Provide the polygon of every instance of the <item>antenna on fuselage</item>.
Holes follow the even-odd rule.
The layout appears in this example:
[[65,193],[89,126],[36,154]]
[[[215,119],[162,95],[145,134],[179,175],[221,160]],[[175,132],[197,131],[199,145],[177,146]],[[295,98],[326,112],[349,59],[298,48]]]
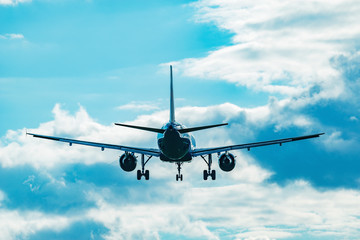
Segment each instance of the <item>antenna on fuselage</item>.
[[174,102],[173,85],[173,78],[172,69],[172,65],[170,65],[170,122],[173,123],[175,122],[175,113]]

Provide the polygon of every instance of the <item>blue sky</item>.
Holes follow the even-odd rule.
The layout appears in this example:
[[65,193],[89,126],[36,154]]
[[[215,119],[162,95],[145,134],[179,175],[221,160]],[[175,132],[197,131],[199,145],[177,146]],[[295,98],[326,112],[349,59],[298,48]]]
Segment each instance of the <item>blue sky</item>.
[[[359,3],[353,0],[327,2],[320,0],[298,1],[232,1],[228,0],[168,1],[54,0],[0,0],[0,109],[2,119],[0,129],[0,228],[3,239],[298,239],[357,239],[359,235],[360,213],[358,205],[360,198],[359,126],[360,110],[358,93],[360,89]],[[153,159],[148,163],[151,181],[137,181],[134,172],[124,173],[118,166],[119,152],[94,149],[82,146],[69,147],[64,144],[26,137],[26,130],[38,133],[133,146],[156,147],[155,134],[116,127],[113,122],[159,127],[168,120],[169,90],[169,64],[174,65],[176,120],[188,126],[229,122],[228,127],[194,133],[198,147],[217,146],[267,140],[321,132],[327,133],[318,139],[243,151],[235,151],[237,166],[231,173],[223,173],[216,164],[217,181],[202,181],[202,171],[207,167],[200,158],[183,167],[184,182],[175,182],[176,166]]]

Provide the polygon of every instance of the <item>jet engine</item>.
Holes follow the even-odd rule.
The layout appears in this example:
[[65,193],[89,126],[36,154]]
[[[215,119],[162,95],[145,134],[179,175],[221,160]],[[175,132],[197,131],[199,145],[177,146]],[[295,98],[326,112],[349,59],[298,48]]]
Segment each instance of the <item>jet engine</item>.
[[136,167],[137,164],[137,160],[133,153],[124,153],[124,154],[120,156],[119,161],[120,166],[124,171],[129,172],[133,171]]
[[233,155],[229,153],[224,153],[220,155],[219,160],[219,166],[221,170],[228,172],[234,169],[235,165],[235,160],[234,155]]

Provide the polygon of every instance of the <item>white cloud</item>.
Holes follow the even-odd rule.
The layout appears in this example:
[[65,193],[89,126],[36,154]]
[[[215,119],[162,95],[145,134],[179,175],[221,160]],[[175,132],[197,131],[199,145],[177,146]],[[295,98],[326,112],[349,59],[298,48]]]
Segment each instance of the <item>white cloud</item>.
[[16,39],[24,39],[24,36],[22,34],[18,34],[10,33],[12,34],[8,34],[0,35],[0,39],[11,39],[9,40]]
[[360,18],[359,14],[360,6],[356,0],[336,1],[330,2],[321,0],[284,2],[279,0],[265,1],[261,0],[253,1],[212,0],[208,1],[203,0],[192,4],[198,11],[197,21],[213,23],[220,28],[234,33],[233,45],[224,47],[209,53],[207,57],[186,59],[176,63],[177,68],[181,68],[185,75],[210,79],[223,80],[242,85],[257,91],[262,91],[272,94],[281,94],[286,97],[291,98],[298,103],[313,104],[322,99],[334,99],[345,93],[345,83],[339,71],[332,66],[330,60],[334,57],[354,49],[360,32]]
[[[103,225],[110,230],[102,236],[106,239],[135,239],[141,236],[152,239],[158,239],[164,234],[197,238],[220,239],[222,235],[237,237],[241,239],[260,239],[287,238],[301,235],[302,231],[312,235],[324,234],[350,238],[359,234],[359,212],[357,207],[360,195],[358,191],[348,190],[317,191],[307,182],[300,179],[283,186],[266,182],[273,173],[256,164],[256,160],[246,151],[233,152],[238,156],[236,169],[229,173],[220,172],[215,160],[213,168],[217,170],[217,181],[203,182],[201,172],[207,167],[201,159],[194,159],[191,164],[183,164],[184,182],[178,183],[173,179],[176,172],[175,165],[163,163],[156,159],[151,160],[148,166],[151,172],[152,181],[133,185],[126,192],[120,192],[110,186],[95,186],[92,182],[87,189],[87,201],[96,203],[95,207],[80,209],[82,219],[61,215],[52,216],[39,212],[25,212],[4,210],[2,215],[14,220],[9,223],[0,218],[0,228],[6,229],[9,239],[32,234],[52,227],[53,222],[60,221],[60,225],[54,229],[59,231],[78,221],[94,221]],[[251,109],[242,108],[228,103],[216,106],[177,108],[179,121],[191,126],[201,125],[205,123],[229,121],[231,125],[227,128],[218,128],[203,134],[196,135],[199,147],[245,142],[256,137],[258,130],[261,126],[276,125],[288,118],[288,124],[307,130],[309,126],[296,118],[292,120],[287,115],[274,117],[273,112],[282,113],[282,105],[274,100],[265,106]],[[60,170],[62,165],[103,163],[115,160],[120,154],[115,151],[102,151],[88,147],[74,146],[70,148],[65,144],[24,136],[24,130],[9,131],[1,140],[0,155],[2,168],[15,168],[24,164],[33,166],[57,186],[68,186],[65,178],[52,176],[52,170],[55,165]],[[113,126],[104,126],[92,119],[82,107],[76,112],[72,114],[62,109],[59,104],[53,108],[54,120],[42,124],[36,129],[30,130],[42,134],[69,136],[81,139],[142,146],[153,144],[156,136],[141,131]],[[149,115],[139,116],[132,124],[152,126],[161,125],[168,117],[168,111],[159,111]],[[39,191],[35,175],[31,175],[23,180],[23,185],[28,185],[31,191]],[[10,223],[17,221],[22,228],[17,228]],[[143,184],[148,183],[153,186],[143,188]],[[314,123],[309,119],[309,125]],[[156,184],[158,179],[162,184]]]
[[136,239],[140,238],[153,239],[160,239],[159,234],[164,233],[175,235],[191,237],[205,237],[208,239],[218,239],[206,226],[205,221],[191,221],[182,207],[170,203],[136,204],[129,203],[124,206],[121,206],[107,202],[103,197],[91,192],[90,197],[96,199],[97,207],[92,209],[87,213],[87,217],[93,221],[102,223],[110,230],[108,234],[103,237],[106,239]]
[[62,109],[59,104],[53,108],[54,120],[40,124],[39,128],[33,129],[9,130],[0,143],[0,160],[2,167],[13,167],[28,164],[37,168],[52,168],[64,164],[82,163],[89,164],[93,164],[97,162],[106,162],[112,159],[111,162],[117,159],[120,154],[118,151],[109,150],[102,152],[101,149],[74,145],[70,149],[68,144],[43,140],[26,135],[26,131],[39,134],[47,135],[68,137],[91,141],[136,146],[137,144],[152,147],[153,143],[148,140],[157,137],[150,133],[125,128],[121,128],[112,124],[109,126],[102,125],[93,120],[87,113],[85,109],[80,106],[79,110],[73,115]]
[[[10,240],[13,239],[26,239],[30,235],[43,230],[49,230],[53,231],[58,232],[66,228],[72,224],[76,218],[70,218],[65,216],[57,215],[45,214],[39,211],[33,210],[10,210],[3,207],[0,210],[0,226],[1,238]],[[5,199],[5,194],[0,190],[0,203]]]
[[153,103],[131,102],[130,103],[120,106],[117,107],[118,110],[125,110],[142,111],[149,111],[158,110],[160,109],[157,103]]
[[[104,224],[111,231],[105,235],[105,239],[114,239],[118,238],[135,239],[139,236],[145,236],[152,239],[159,239],[160,234],[169,234],[177,236],[198,237],[204,237],[208,239],[220,239],[225,232],[227,237],[236,236],[241,239],[279,239],[300,236],[304,231],[310,236],[326,236],[342,238],[355,238],[359,233],[358,224],[360,224],[358,204],[360,197],[359,191],[348,190],[316,191],[307,181],[299,180],[282,187],[275,184],[263,183],[245,183],[226,185],[211,182],[218,187],[201,186],[197,183],[182,183],[181,185],[168,182],[159,186],[152,186],[152,189],[145,190],[139,197],[144,199],[140,202],[121,204],[105,194],[97,192],[89,192],[89,200],[96,201],[97,207],[92,209],[87,213],[87,217],[94,221]],[[149,191],[155,193],[162,198],[152,197],[148,198]],[[175,203],[170,203],[168,199],[176,199]],[[168,189],[173,189],[170,193]]]
[[336,130],[332,132],[327,134],[324,138],[323,143],[325,147],[328,151],[343,152],[347,152],[350,150],[357,150],[359,145],[357,141],[353,138],[349,139],[344,138],[341,131],[336,131]]
[[14,6],[19,4],[20,3],[30,2],[33,0],[0,0],[0,5],[10,5]]

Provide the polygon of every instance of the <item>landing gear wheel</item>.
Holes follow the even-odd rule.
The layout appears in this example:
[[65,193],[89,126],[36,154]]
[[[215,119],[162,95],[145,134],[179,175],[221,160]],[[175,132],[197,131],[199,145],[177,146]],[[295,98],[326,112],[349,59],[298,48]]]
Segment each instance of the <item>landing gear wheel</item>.
[[181,174],[179,175],[178,173],[176,176],[176,181],[180,181],[178,180],[183,181],[183,175]]
[[208,177],[208,173],[207,170],[204,170],[203,173],[203,179],[206,181]]
[[149,180],[149,170],[146,170],[144,176],[145,176],[145,180]]
[[137,170],[137,180],[141,180],[142,174],[140,170]]
[[216,180],[216,171],[214,170],[212,170],[211,173],[212,180]]
[[211,170],[212,161],[212,157],[210,153],[208,156],[208,161],[206,160],[204,156],[201,156],[205,162],[208,166],[208,170],[204,170],[203,173],[203,179],[206,180],[207,180],[210,175],[212,180],[216,180],[216,172],[215,170]]
[[137,179],[140,180],[141,180],[142,175],[143,176],[145,177],[145,180],[149,180],[149,170],[145,170],[145,166],[148,161],[149,161],[152,156],[149,156],[147,160],[146,159],[146,163],[144,159],[144,154],[142,154],[141,157],[141,170],[137,170]]

